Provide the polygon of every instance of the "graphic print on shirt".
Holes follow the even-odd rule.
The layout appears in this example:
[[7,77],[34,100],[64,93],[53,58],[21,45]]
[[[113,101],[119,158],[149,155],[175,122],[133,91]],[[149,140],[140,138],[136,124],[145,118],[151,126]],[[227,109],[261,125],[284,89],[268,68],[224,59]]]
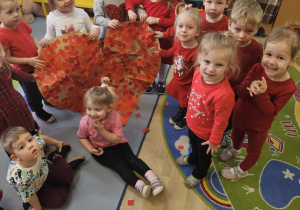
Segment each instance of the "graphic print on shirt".
[[65,25],[65,28],[66,29],[62,30],[61,31],[62,34],[66,34],[74,32],[76,32],[74,31],[79,32],[81,30],[77,30],[77,31],[75,29],[75,27],[72,23],[69,27]]
[[201,95],[196,92],[194,88],[192,88],[189,101],[189,105],[188,106],[190,110],[192,110],[191,118],[197,118],[201,120],[203,124],[206,120],[208,120],[209,111],[207,107],[210,103],[208,104],[206,104],[205,99],[205,94]]
[[177,56],[175,58],[175,62],[174,73],[178,73],[178,74],[180,77],[183,73],[188,72],[189,69],[187,65],[185,64],[187,63],[184,59],[182,55],[177,54]]
[[125,3],[122,3],[118,8],[116,5],[110,4],[105,7],[105,11],[107,15],[111,20],[115,19],[119,21],[120,22],[124,22],[126,19],[126,15],[127,17],[126,12]]

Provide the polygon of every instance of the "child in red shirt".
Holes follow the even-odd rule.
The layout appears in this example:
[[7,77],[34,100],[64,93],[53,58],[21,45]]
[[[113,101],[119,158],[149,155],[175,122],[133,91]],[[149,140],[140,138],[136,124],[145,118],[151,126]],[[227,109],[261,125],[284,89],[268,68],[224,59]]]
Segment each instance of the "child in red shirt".
[[[200,16],[201,14],[202,20],[202,33],[204,34],[209,32],[226,31],[228,30],[228,23],[229,19],[224,13],[223,15],[224,9],[228,7],[230,3],[230,0],[204,0],[203,2],[205,7],[203,11],[199,11]],[[169,27],[166,32],[155,31],[157,39],[158,38],[171,38],[175,36],[175,34],[174,27]]]
[[[129,19],[131,22],[135,22],[137,16],[134,10],[134,6],[139,4],[143,5],[143,9],[146,11],[148,18],[147,16],[146,20],[144,12],[139,14],[140,18],[145,20],[145,22],[149,24],[151,28],[155,31],[159,31],[164,32],[170,27],[174,25],[175,18],[175,14],[174,9],[179,2],[176,0],[126,0],[126,9],[128,13]],[[157,94],[165,94],[165,76],[168,66],[173,64],[173,57],[168,58],[162,58],[160,70],[159,71],[159,75],[157,89]],[[159,40],[161,49],[167,49],[171,48],[173,44],[173,40]],[[153,83],[146,91],[147,94],[152,92]]]
[[222,138],[223,133],[227,125],[230,114],[234,105],[234,93],[229,84],[226,73],[231,70],[237,70],[236,65],[236,46],[234,38],[227,32],[212,32],[204,35],[201,42],[198,58],[201,66],[195,71],[191,88],[191,93],[189,97],[188,108],[186,119],[189,129],[189,135],[192,151],[189,156],[182,156],[176,159],[177,164],[182,165],[196,165],[191,175],[186,178],[185,183],[186,187],[195,187],[207,174],[211,161],[212,154],[217,151]]
[[159,54],[163,57],[169,57],[174,56],[175,60],[173,78],[167,87],[167,91],[169,95],[175,98],[179,99],[179,107],[180,109],[177,114],[170,118],[169,122],[174,125],[175,130],[180,130],[184,129],[187,125],[185,117],[186,115],[188,103],[188,93],[191,86],[192,81],[193,77],[195,64],[200,40],[201,28],[201,17],[195,8],[191,8],[192,5],[186,5],[182,12],[177,16],[175,22],[176,38],[174,42],[174,46],[167,50],[160,50]]
[[226,168],[221,170],[222,176],[227,179],[237,179],[246,177],[250,168],[257,162],[261,153],[264,142],[268,135],[268,132],[275,117],[288,101],[296,89],[295,85],[288,71],[288,67],[294,64],[297,59],[297,54],[300,45],[299,36],[295,31],[287,27],[282,26],[272,30],[270,34],[267,38],[264,47],[264,52],[261,64],[257,64],[251,69],[242,83],[236,88],[236,92],[239,98],[233,110],[233,127],[232,138],[233,146],[229,149],[224,150],[220,155],[221,160],[226,161],[241,153],[241,146],[246,132],[248,136],[248,141],[247,154],[244,160],[237,166],[233,168]]

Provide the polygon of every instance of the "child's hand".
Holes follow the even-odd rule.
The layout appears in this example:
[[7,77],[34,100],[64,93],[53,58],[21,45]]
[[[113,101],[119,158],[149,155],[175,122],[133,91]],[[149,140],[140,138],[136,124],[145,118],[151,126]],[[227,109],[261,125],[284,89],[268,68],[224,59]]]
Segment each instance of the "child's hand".
[[47,47],[51,44],[49,44],[49,40],[46,38],[44,38],[40,40],[39,44],[43,47]]
[[105,122],[103,121],[100,122],[99,120],[95,120],[94,122],[92,119],[91,123],[92,121],[92,127],[99,131],[100,132],[103,130],[105,130],[104,125]]
[[115,29],[116,29],[120,26],[120,22],[118,20],[114,19],[112,20],[110,20],[108,24],[109,27]]
[[149,24],[150,25],[154,24],[158,24],[159,20],[159,18],[152,17],[148,17],[145,22]]
[[267,89],[267,83],[264,77],[263,76],[261,82],[260,80],[256,80],[252,81],[252,84],[251,82],[250,87],[247,87],[247,91],[248,89],[251,97],[254,95],[252,94],[256,95],[260,94],[265,93],[265,92]]
[[94,41],[94,40],[98,39],[98,37],[100,33],[100,29],[99,28],[95,28],[91,30],[88,36],[88,40],[90,41]]
[[163,32],[158,31],[154,31],[155,35],[153,36],[156,38],[163,38]]
[[220,145],[215,146],[213,145],[208,141],[204,142],[200,145],[207,145],[208,143],[209,146],[207,150],[207,154],[211,151],[212,156],[214,152],[217,152],[217,149],[220,147],[222,146]]
[[28,58],[28,60],[27,64],[28,64],[34,67],[35,68],[39,69],[43,69],[44,65],[43,63],[45,62],[40,60],[39,61],[38,57],[30,57],[32,58]]
[[103,154],[103,149],[101,148],[93,148],[93,149],[89,151],[91,153],[97,156],[99,156]]
[[143,12],[139,14],[139,18],[140,22],[144,22],[147,18],[148,16],[146,12]]
[[65,143],[62,141],[57,140],[56,145],[55,145],[59,150],[60,153],[63,146]]
[[130,22],[134,23],[135,21],[136,23],[137,15],[134,11],[130,10],[128,10],[128,15]]

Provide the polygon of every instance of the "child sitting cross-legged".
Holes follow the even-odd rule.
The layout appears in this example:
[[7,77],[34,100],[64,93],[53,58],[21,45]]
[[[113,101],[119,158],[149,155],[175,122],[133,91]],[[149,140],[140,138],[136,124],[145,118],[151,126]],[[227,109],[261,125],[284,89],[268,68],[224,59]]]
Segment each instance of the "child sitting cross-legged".
[[[22,198],[24,210],[27,210],[31,205],[33,210],[40,210],[44,206],[55,208],[62,207],[68,197],[70,186],[74,177],[74,170],[85,160],[84,156],[74,158],[68,162],[63,158],[70,149],[70,145],[65,145],[64,142],[56,140],[47,136],[41,136],[37,135],[33,136],[23,127],[10,127],[1,135],[1,143],[6,152],[10,154],[11,161],[9,165],[6,179]],[[52,161],[52,163],[48,162],[43,153],[43,147],[46,144],[55,146],[58,148],[48,153],[48,159]]]

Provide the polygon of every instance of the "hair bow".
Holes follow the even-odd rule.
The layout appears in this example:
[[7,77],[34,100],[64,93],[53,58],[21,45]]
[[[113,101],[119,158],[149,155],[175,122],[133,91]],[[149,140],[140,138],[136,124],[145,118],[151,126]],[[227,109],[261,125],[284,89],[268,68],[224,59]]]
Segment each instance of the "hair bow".
[[184,6],[183,10],[186,9],[193,7],[192,6],[192,4],[185,4],[185,8]]
[[101,87],[108,87],[108,85],[103,83],[102,82]]

